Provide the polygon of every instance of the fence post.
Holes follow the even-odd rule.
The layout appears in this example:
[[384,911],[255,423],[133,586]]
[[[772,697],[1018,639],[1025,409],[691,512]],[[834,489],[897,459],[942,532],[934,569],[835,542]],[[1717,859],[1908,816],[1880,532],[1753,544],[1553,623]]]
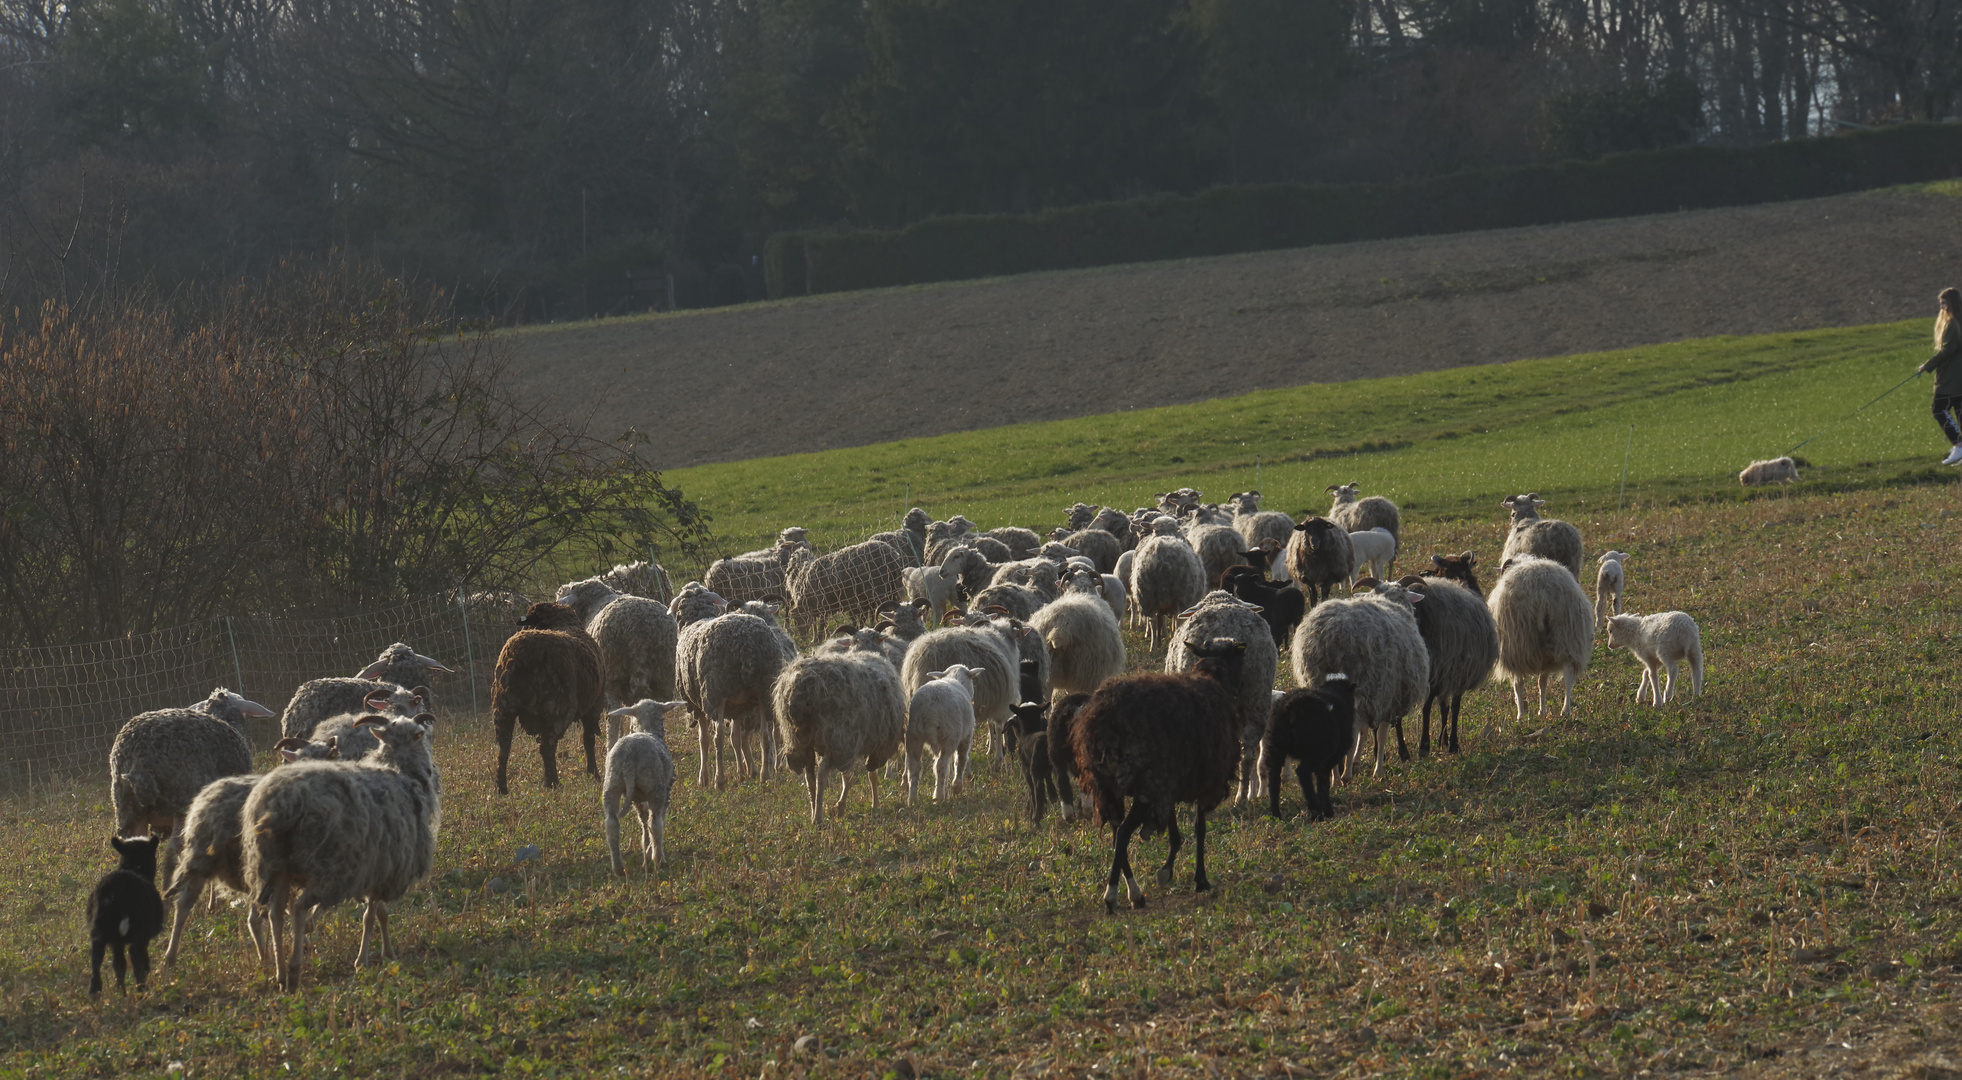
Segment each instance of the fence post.
[[234,665],[235,675],[234,691],[241,694],[245,693],[241,666],[236,646],[231,617],[225,616],[225,626],[232,660]]
[[479,706],[477,680],[475,672],[474,657],[468,623],[468,612],[463,588],[458,588],[457,593],[457,604],[461,621],[466,655],[465,661],[471,687],[473,719],[481,715]]

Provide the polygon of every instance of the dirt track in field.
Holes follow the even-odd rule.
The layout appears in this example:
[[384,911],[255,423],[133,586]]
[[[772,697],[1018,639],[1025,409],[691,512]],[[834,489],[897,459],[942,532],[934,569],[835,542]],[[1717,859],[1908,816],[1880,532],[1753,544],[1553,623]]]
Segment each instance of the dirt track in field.
[[1962,199],[1910,192],[1876,192],[1782,204],[1019,276],[985,281],[812,297],[796,301],[526,330],[504,339],[514,385],[529,397],[593,420],[594,432],[646,431],[657,464],[677,467],[1210,399],[1257,390],[1650,344],[1696,337],[1853,325],[1934,314],[1934,294],[1962,275]]

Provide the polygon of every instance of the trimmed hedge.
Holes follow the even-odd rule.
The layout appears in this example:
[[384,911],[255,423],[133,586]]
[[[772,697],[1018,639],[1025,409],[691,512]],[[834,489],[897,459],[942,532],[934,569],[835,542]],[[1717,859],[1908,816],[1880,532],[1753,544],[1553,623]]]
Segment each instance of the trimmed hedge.
[[1150,261],[1793,200],[1962,175],[1962,125],[1910,124],[1874,131],[1740,148],[1690,147],[1612,155],[1602,159],[1457,174],[1396,185],[1270,185],[1215,188],[1192,197],[1168,196],[1074,206],[1031,215],[972,215],[931,218],[897,231],[777,233],[766,246],[767,286],[772,297],[985,277],[1035,271]]

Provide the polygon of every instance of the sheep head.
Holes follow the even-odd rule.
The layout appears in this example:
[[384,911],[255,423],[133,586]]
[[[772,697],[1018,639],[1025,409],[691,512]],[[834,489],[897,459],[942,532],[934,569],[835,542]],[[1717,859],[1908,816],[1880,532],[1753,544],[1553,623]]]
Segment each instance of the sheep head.
[[666,733],[665,715],[670,711],[687,707],[687,701],[657,701],[651,698],[641,700],[633,705],[620,707],[609,711],[607,716],[622,718],[630,731],[652,735],[665,741]]
[[1632,614],[1622,614],[1609,617],[1606,628],[1607,646],[1611,648],[1627,648],[1640,637],[1641,616]]
[[556,602],[539,602],[531,605],[524,616],[518,620],[518,625],[527,629],[554,630],[583,629],[584,622],[575,609],[568,605]]
[[1500,505],[1511,511],[1513,523],[1540,520],[1539,508],[1545,504],[1534,492],[1528,494],[1508,496]]

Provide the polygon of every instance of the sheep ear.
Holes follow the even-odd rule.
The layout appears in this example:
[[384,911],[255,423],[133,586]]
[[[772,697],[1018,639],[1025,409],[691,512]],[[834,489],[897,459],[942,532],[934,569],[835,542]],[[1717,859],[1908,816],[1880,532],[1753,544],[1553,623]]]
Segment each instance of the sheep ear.
[[120,853],[124,850],[122,838],[112,831],[108,842],[110,847],[114,850]]
[[1442,557],[1433,554],[1430,558],[1432,563],[1436,566],[1442,568],[1447,565],[1444,561]]
[[932,680],[944,678],[947,673],[945,669],[937,671],[931,671],[926,673],[928,679]]
[[1476,561],[1476,557],[1473,551],[1468,550],[1461,553],[1460,558],[1465,562],[1468,567],[1475,565]]
[[290,763],[298,759],[298,752],[294,749],[282,746],[275,748],[283,763]]
[[354,727],[358,728],[369,727],[386,727],[389,722],[387,718],[377,715],[368,715],[360,718],[355,722]]
[[339,760],[339,735],[334,736],[330,736],[323,742],[327,749],[327,758],[330,760]]
[[1178,613],[1174,618],[1183,619],[1193,616],[1200,608],[1196,605]]

